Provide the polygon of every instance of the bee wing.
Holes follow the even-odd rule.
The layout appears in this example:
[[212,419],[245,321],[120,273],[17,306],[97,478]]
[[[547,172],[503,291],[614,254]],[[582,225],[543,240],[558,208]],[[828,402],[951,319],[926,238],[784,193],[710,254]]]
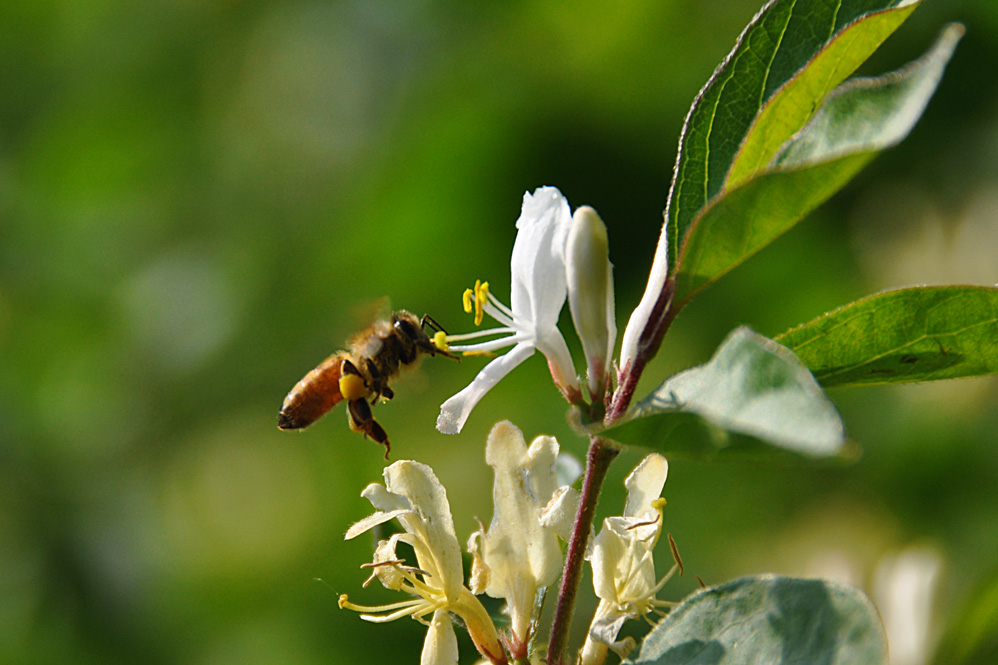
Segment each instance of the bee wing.
[[349,308],[347,321],[352,324],[354,330],[358,330],[375,322],[381,320],[386,320],[390,318],[392,311],[390,298],[387,296],[383,296],[374,300],[359,304]]
[[288,394],[285,399],[279,414],[278,423],[280,429],[301,429],[313,423],[343,399],[339,385],[343,361],[347,356],[345,352],[339,352],[329,357],[305,376]]
[[355,358],[371,358],[376,356],[381,350],[383,346],[383,340],[392,333],[392,325],[388,320],[381,319],[376,321],[366,329],[355,335],[348,342],[349,347]]

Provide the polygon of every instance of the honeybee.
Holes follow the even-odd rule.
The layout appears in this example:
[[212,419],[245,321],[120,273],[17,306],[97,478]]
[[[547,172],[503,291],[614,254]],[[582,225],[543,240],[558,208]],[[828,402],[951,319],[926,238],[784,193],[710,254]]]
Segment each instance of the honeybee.
[[425,331],[427,326],[436,331],[444,331],[433,318],[427,315],[420,319],[408,311],[400,310],[392,314],[388,320],[379,320],[349,340],[349,350],[337,351],[308,373],[286,396],[278,416],[278,427],[283,430],[300,429],[313,423],[343,399],[347,401],[349,428],[385,446],[385,459],[390,453],[390,443],[386,432],[373,417],[371,407],[380,399],[390,400],[395,394],[388,384],[402,369],[412,366],[425,354],[458,359],[455,355],[435,346]]

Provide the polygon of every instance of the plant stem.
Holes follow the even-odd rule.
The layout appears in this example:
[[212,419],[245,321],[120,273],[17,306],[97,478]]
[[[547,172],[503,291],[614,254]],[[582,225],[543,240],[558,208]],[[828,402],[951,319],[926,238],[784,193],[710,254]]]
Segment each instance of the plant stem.
[[674,307],[672,300],[675,289],[675,278],[669,278],[666,282],[639,340],[638,355],[623,370],[604,419],[604,425],[608,427],[614,424],[624,416],[630,404],[639,380],[646,365],[656,354],[660,347],[663,337],[686,301]]
[[620,451],[619,445],[612,441],[591,435],[586,468],[578,510],[571,539],[568,545],[564,570],[548,646],[548,665],[562,665],[578,588],[580,581],[587,546],[592,530],[592,524],[600,491],[610,464]]

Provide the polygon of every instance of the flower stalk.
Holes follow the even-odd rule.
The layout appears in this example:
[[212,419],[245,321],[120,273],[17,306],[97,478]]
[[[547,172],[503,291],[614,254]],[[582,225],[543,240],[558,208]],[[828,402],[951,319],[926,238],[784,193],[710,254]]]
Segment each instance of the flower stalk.
[[568,549],[549,640],[547,661],[548,665],[563,665],[570,626],[586,553],[586,549],[591,533],[598,498],[609,467],[620,451],[620,446],[613,441],[596,436],[591,436],[580,501]]

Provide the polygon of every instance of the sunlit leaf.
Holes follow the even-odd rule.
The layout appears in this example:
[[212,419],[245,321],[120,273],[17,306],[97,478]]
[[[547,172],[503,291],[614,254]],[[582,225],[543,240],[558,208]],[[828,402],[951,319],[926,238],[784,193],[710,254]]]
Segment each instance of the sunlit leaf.
[[670,265],[674,265],[679,244],[698,211],[726,187],[767,164],[778,147],[804,124],[823,97],[861,64],[919,3],[908,0],[862,0],[845,4],[775,0],[768,3],[745,28],[735,46],[698,95],[684,124],[667,211],[671,248]]
[[974,286],[944,286],[907,288],[873,295],[842,307],[777,337],[777,341],[791,348],[824,386],[927,381],[998,373],[998,288]]
[[[675,268],[677,305],[682,306],[691,296],[777,238],[844,185],[877,153],[900,142],[911,130],[931,98],[963,30],[961,26],[950,25],[927,55],[902,69],[882,77],[851,80],[835,89],[808,122],[773,154],[772,141],[759,139],[754,156],[743,158],[754,164],[760,154],[772,159],[764,167],[750,171],[740,165],[735,179],[727,183],[693,212],[685,226],[676,221],[681,243]],[[758,126],[758,131],[778,132],[775,119]],[[818,105],[822,100],[800,98],[799,105]],[[750,135],[738,138],[748,147]],[[882,25],[868,18],[863,24]],[[812,90],[805,85],[800,91]]]
[[[632,416],[623,424],[606,431],[606,435],[623,443],[640,445],[670,452],[676,443],[670,439],[690,438],[693,442],[681,441],[683,452],[707,453],[712,442],[715,448],[725,447],[731,441],[723,432],[747,436],[783,449],[815,456],[828,456],[840,453],[845,443],[842,422],[836,410],[805,367],[790,350],[746,328],[739,328],[731,333],[708,363],[682,372],[670,378],[634,407]],[[706,430],[690,437],[689,428]],[[684,431],[685,437],[676,437],[677,431]],[[699,451],[688,446],[700,446]]]
[[765,576],[741,579],[700,591],[687,598],[646,636],[634,663],[664,665],[707,663],[714,665],[746,665],[760,663],[820,663],[824,665],[886,665],[888,661],[886,640],[877,610],[859,590],[835,582]]

